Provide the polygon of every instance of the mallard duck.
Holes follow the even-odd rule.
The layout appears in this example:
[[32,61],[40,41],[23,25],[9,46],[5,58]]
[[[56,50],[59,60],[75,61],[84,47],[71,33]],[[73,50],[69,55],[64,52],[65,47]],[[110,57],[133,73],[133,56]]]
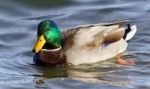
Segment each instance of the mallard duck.
[[85,25],[78,26],[65,31],[61,32],[55,23],[51,20],[45,20],[40,22],[38,26],[37,37],[38,39],[36,43],[33,48],[33,52],[35,53],[34,60],[35,61],[39,63],[42,63],[50,65],[65,64],[70,64],[74,65],[87,64],[95,63],[116,57],[116,62],[120,64],[134,64],[134,61],[130,60],[124,60],[122,57],[121,53],[122,53],[126,50],[128,45],[127,41],[131,39],[133,37],[137,30],[136,25],[130,25],[128,20],[119,21],[114,23],[95,24]]

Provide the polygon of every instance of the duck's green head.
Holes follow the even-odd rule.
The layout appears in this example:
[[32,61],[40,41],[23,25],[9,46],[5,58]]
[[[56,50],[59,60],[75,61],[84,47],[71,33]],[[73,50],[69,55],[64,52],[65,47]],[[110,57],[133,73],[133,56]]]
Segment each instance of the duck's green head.
[[59,29],[58,30],[57,26],[53,21],[49,20],[45,20],[41,22],[40,22],[38,26],[38,30],[37,34],[38,40],[33,48],[33,52],[37,52],[36,53],[40,51],[42,48],[47,49],[53,49],[61,47],[61,33]]

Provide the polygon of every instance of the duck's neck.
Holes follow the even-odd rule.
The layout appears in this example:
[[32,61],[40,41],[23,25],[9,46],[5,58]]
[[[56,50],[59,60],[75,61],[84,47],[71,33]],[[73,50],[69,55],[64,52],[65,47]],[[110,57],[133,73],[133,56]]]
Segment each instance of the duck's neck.
[[46,43],[43,48],[46,49],[56,49],[61,47],[59,46],[57,46],[53,44]]

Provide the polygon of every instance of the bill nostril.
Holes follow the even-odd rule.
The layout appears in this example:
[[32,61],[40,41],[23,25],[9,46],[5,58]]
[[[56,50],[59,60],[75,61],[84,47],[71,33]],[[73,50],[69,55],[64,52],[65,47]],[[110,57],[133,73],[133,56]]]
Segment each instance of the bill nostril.
[[32,52],[35,53],[35,49],[33,49]]

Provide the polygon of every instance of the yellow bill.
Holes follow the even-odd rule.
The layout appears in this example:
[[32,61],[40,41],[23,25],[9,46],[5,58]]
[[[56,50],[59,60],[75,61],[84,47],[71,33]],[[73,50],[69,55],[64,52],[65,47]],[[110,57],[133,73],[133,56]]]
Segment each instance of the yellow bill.
[[33,48],[33,52],[38,53],[42,48],[46,42],[46,41],[43,35],[42,34],[39,38],[39,40],[38,40]]

